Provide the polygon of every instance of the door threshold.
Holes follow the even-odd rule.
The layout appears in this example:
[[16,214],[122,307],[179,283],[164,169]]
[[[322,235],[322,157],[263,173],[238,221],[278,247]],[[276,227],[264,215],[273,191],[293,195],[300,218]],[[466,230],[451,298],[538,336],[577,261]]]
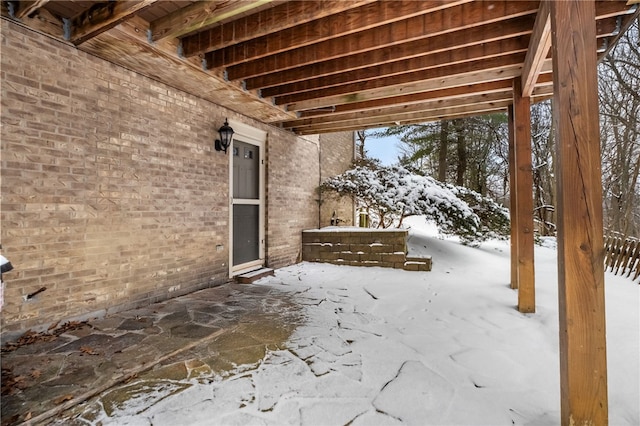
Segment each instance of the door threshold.
[[233,278],[239,283],[246,284],[252,283],[264,277],[269,276],[274,276],[274,270],[270,268],[260,267],[259,268],[237,275]]

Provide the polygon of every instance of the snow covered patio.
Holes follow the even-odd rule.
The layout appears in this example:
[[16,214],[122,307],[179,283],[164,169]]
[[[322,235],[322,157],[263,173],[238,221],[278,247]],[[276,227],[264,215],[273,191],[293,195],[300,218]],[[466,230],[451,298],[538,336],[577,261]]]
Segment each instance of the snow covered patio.
[[[558,358],[558,312],[556,254],[552,239],[545,247],[536,246],[537,313],[523,315],[516,310],[517,293],[509,287],[509,242],[486,242],[479,248],[468,247],[414,229],[422,225],[416,217],[409,241],[415,251],[421,248],[434,256],[433,272],[423,273],[399,270],[304,263],[278,270],[275,277],[264,278],[259,284],[282,290],[303,306],[306,319],[281,350],[269,351],[260,364],[239,366],[226,376],[189,381],[190,386],[178,394],[153,397],[154,404],[143,398],[129,401],[121,411],[94,420],[93,424],[172,425],[178,424],[269,425],[403,425],[534,425],[560,423],[560,384]],[[640,324],[638,303],[640,286],[632,281],[606,273],[606,284],[610,425],[640,425],[639,355]]]

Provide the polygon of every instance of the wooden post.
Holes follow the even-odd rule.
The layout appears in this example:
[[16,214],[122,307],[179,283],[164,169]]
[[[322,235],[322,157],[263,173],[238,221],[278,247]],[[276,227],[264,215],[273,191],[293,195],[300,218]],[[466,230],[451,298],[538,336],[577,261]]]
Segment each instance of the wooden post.
[[513,290],[518,288],[518,244],[517,240],[518,234],[516,230],[518,229],[518,217],[516,213],[517,209],[516,171],[515,160],[515,130],[513,105],[508,106],[508,120],[509,142],[508,158],[509,166],[509,181],[510,203],[510,253],[511,265],[510,286]]
[[604,259],[602,205],[602,193],[596,63],[596,40],[595,9],[594,0],[551,1],[554,96],[553,110],[556,133],[557,155],[556,177],[557,181],[558,269],[560,338],[561,408],[561,424],[566,425],[608,425],[608,409],[604,286]]
[[522,97],[522,87],[520,78],[515,78],[513,82],[514,98],[513,111],[514,119],[515,153],[515,166],[517,202],[516,210],[517,222],[517,231],[518,289],[518,310],[523,313],[535,313],[535,282],[534,257],[533,200],[532,157],[531,140],[530,97]]

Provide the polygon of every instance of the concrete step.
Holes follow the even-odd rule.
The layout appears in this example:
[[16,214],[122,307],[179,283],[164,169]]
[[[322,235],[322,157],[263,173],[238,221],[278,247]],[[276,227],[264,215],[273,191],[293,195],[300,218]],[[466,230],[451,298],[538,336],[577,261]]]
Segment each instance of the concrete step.
[[410,256],[408,255],[404,263],[404,270],[413,271],[431,271],[432,267],[432,260],[431,256]]
[[274,270],[270,268],[261,268],[255,270],[244,273],[240,275],[235,276],[235,280],[239,283],[246,284],[252,283],[264,277],[269,276],[274,276]]

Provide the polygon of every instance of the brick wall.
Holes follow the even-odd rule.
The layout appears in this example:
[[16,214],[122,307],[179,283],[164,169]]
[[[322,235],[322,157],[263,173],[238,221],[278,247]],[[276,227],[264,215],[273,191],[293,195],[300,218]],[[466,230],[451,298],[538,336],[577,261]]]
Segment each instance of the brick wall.
[[272,268],[277,268],[297,262],[301,259],[301,230],[317,227],[319,213],[316,190],[319,184],[319,157],[318,136],[297,139],[293,142],[281,139],[286,135],[275,133],[269,136],[267,154],[267,210],[268,216],[266,234],[266,264]]
[[[213,141],[225,117],[240,120],[268,132],[267,155],[267,263],[276,267],[294,262],[300,256],[301,230],[317,226],[319,212],[314,191],[319,182],[317,140],[299,138],[290,133],[251,120],[223,108],[154,81],[2,20],[2,49],[0,74],[2,85],[1,183],[2,197],[1,233],[3,253],[16,268],[4,276],[7,286],[2,314],[2,335],[32,328],[41,328],[60,320],[86,317],[143,305],[228,280],[228,157],[213,150]],[[43,287],[47,289],[30,300],[24,298]]]
[[[342,173],[351,167],[354,156],[354,140],[353,132],[339,132],[341,133],[322,134],[320,140],[321,160],[321,178],[322,180]],[[326,193],[322,194],[320,227],[330,226],[333,215],[340,220],[339,225],[348,226],[354,226],[355,207],[353,201],[347,198],[339,198],[331,194]]]

